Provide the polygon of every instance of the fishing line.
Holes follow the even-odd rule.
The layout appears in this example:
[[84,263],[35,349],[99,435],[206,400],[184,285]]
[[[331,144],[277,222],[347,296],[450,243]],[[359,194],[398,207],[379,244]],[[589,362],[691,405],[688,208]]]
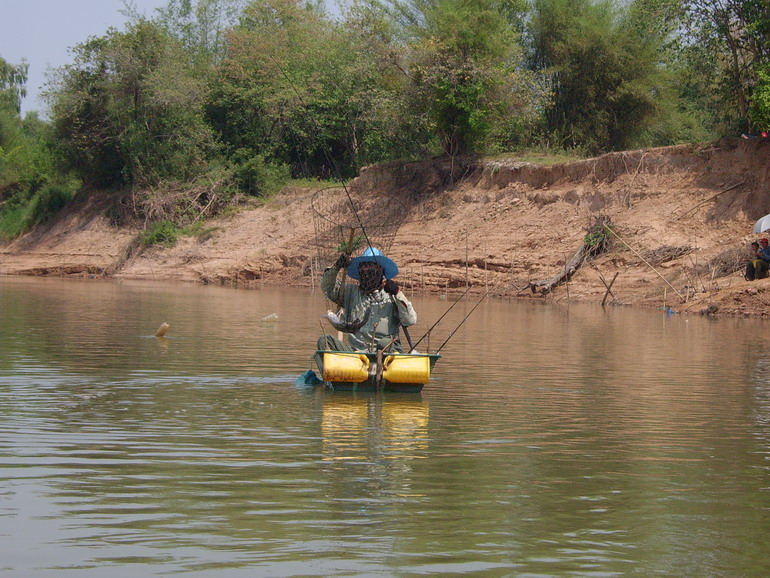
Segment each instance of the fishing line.
[[466,289],[439,318],[425,333],[415,344],[414,347],[415,348],[424,340],[441,321],[452,309],[468,292],[470,290],[470,286],[466,288]]
[[[342,177],[337,165],[329,154],[325,146],[321,146],[324,157],[332,168],[335,177],[342,187],[347,197],[356,220],[362,231],[368,247],[373,250],[371,242],[351,196],[349,190]],[[288,75],[272,55],[267,54],[296,95],[301,105],[307,110],[307,106],[298,90]],[[322,134],[321,128],[315,119],[311,114],[307,113],[306,116],[315,127],[318,134]],[[347,248],[352,252],[352,247]]]
[[481,303],[487,296],[491,290],[487,290],[482,296],[481,298],[474,306],[471,310],[462,320],[458,325],[450,334],[447,338],[437,350],[436,353],[439,353],[441,350],[453,336],[456,332]]

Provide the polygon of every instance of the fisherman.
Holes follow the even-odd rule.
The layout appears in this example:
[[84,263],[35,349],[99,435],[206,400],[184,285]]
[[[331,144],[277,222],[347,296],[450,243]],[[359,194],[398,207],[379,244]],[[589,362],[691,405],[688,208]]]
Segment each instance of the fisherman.
[[750,281],[757,279],[762,279],[767,277],[770,266],[770,246],[767,238],[761,238],[758,245],[756,241],[751,244],[751,254],[746,267],[745,278]]
[[[415,310],[393,279],[398,273],[398,266],[377,248],[369,247],[359,256],[351,260],[348,255],[342,254],[332,267],[327,268],[321,277],[320,286],[325,295],[344,310],[343,320],[331,312],[327,316],[335,328],[348,333],[348,344],[342,342],[334,336],[324,335],[318,339],[317,350],[349,351],[374,351],[385,349],[392,352],[402,352],[399,336],[399,326],[407,327],[416,323],[417,318]],[[358,284],[347,283],[337,279],[339,271],[346,268],[351,279],[357,280]]]

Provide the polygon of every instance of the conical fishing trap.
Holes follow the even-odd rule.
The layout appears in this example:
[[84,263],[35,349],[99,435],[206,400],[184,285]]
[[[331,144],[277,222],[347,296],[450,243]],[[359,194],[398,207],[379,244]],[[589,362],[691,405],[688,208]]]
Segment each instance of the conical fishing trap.
[[329,265],[342,253],[359,254],[369,245],[388,254],[396,234],[407,215],[407,208],[401,201],[386,193],[357,191],[342,187],[328,187],[315,192],[311,200],[318,257],[322,264]]

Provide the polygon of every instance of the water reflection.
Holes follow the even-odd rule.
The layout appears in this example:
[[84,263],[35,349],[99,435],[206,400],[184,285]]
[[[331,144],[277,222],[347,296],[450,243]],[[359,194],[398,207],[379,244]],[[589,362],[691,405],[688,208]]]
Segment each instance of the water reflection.
[[389,395],[386,399],[376,394],[367,395],[338,393],[324,395],[321,426],[324,461],[345,460],[364,460],[377,458],[407,460],[425,456],[425,451],[428,447],[429,406],[418,394],[402,398],[397,395]]

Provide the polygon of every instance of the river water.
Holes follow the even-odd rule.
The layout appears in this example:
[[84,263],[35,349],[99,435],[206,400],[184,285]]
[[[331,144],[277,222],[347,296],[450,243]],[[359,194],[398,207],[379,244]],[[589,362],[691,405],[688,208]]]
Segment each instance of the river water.
[[[0,574],[14,576],[132,576],[173,574],[239,576],[383,576],[440,575],[509,576],[620,575],[765,576],[770,558],[770,353],[766,339],[767,321],[674,316],[658,311],[559,305],[541,306],[502,300],[485,300],[443,349],[433,377],[421,394],[358,394],[297,387],[294,379],[308,368],[326,305],[320,292],[266,288],[258,290],[87,280],[0,278]],[[413,295],[420,322],[411,332],[416,339],[446,310],[452,300]],[[473,297],[458,304],[434,331],[432,349],[436,349],[476,302]],[[172,324],[166,338],[153,337],[162,321]]]

